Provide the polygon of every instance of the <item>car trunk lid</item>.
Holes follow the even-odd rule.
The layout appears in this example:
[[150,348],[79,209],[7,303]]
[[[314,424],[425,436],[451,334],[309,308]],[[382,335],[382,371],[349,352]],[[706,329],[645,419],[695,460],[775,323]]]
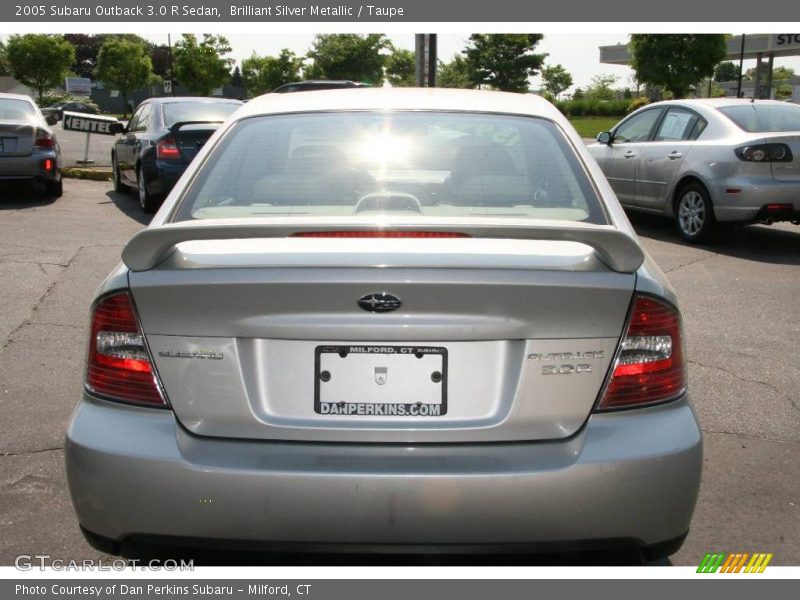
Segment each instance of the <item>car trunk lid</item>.
[[[570,436],[582,426],[596,402],[622,331],[635,284],[635,272],[611,269],[591,245],[571,239],[434,238],[430,239],[268,237],[269,227],[261,228],[263,238],[193,240],[202,227],[184,226],[182,236],[156,264],[129,272],[130,286],[164,389],[177,416],[192,433],[211,436],[350,442],[466,442],[550,439]],[[400,303],[391,311],[372,310],[369,303],[386,300],[388,294]],[[129,262],[142,258],[133,242],[124,255]]]
[[35,124],[27,120],[7,120],[0,124],[0,157],[10,157],[27,156],[31,154],[33,150],[37,128]]
[[205,143],[218,128],[223,123],[220,121],[187,121],[176,123],[170,127],[170,130],[183,160],[188,163],[191,162]]
[[781,181],[800,181],[800,132],[787,134],[785,133],[778,133],[766,136],[763,141],[766,143],[781,143],[787,145],[790,149],[793,157],[791,161],[785,162],[772,162],[771,165],[773,178]]

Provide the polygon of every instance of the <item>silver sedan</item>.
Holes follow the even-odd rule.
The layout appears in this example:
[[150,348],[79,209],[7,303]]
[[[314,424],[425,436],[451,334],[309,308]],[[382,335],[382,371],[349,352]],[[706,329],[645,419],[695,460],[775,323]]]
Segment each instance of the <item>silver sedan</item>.
[[0,93],[0,181],[43,182],[45,189],[45,194],[59,198],[63,192],[60,170],[61,151],[52,126],[57,122],[54,115],[45,118],[36,104],[28,96],[15,94]]
[[589,146],[589,150],[604,172],[622,205],[629,208],[664,214],[674,219],[678,233],[693,243],[709,239],[718,223],[769,223],[780,221],[800,222],[800,106],[781,102],[722,98],[668,101],[651,104],[631,114],[610,131],[599,134],[596,143]]
[[114,553],[129,540],[176,540],[287,549],[443,551],[564,550],[602,547],[629,548],[651,559],[677,550],[690,525],[701,475],[702,436],[688,398],[681,318],[671,286],[641,246],[605,178],[568,122],[552,105],[535,96],[491,92],[376,88],[265,95],[239,108],[203,146],[148,227],[132,239],[93,302],[84,390],[67,433],[66,460],[70,490],[80,524],[91,543]]

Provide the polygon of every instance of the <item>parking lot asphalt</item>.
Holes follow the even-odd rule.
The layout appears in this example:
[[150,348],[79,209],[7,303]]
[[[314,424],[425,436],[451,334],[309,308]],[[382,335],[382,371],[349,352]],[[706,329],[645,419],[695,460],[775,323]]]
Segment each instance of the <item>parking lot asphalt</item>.
[[[688,349],[691,396],[705,434],[704,473],[699,502],[688,539],[671,563],[696,566],[706,552],[774,552],[773,564],[800,565],[800,362],[798,358],[800,323],[800,227],[787,224],[733,228],[720,241],[702,248],[681,243],[667,220],[634,214],[631,218],[644,243],[677,290],[681,302]],[[148,221],[132,197],[112,192],[109,183],[66,180],[64,197],[56,201],[38,197],[31,200],[25,187],[0,188],[0,445],[0,565],[12,564],[16,555],[46,553],[65,560],[101,557],[82,540],[69,499],[63,467],[63,432],[80,393],[90,299],[99,284],[117,262],[125,241]],[[343,564],[402,564],[394,559],[275,556],[237,557],[236,562]],[[525,564],[529,557],[476,557],[462,559],[404,558],[426,564]]]

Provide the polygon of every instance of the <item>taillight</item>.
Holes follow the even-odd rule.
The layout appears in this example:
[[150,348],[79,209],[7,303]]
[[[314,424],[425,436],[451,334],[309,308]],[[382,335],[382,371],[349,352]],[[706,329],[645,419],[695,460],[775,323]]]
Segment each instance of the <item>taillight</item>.
[[769,143],[765,144],[755,144],[734,149],[736,156],[741,160],[749,162],[792,162],[793,156],[790,147],[782,143]]
[[164,159],[169,160],[180,159],[181,157],[180,151],[174,138],[172,135],[168,135],[159,141],[156,146],[156,154],[158,159]]
[[98,302],[93,309],[86,378],[86,386],[89,391],[109,399],[153,406],[165,407],[166,403],[158,385],[151,358],[130,297],[126,291],[107,296]]
[[332,231],[322,231],[300,232],[292,234],[293,237],[334,238],[464,238],[468,237],[466,234],[458,232],[414,231],[409,231],[353,230],[334,230]]
[[654,404],[676,399],[686,391],[686,374],[683,350],[680,313],[672,306],[648,296],[635,296],[627,330],[621,341],[612,376],[597,410],[606,410]]
[[46,149],[53,148],[55,145],[55,140],[51,134],[46,131],[42,130],[37,130],[35,142],[35,148]]

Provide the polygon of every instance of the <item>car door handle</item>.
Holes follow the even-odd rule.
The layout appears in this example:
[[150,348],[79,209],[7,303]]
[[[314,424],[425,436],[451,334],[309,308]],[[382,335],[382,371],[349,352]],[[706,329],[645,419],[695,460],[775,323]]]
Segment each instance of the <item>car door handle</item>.
[[668,156],[669,160],[674,160],[679,159],[683,157],[683,153],[676,151],[672,151]]
[[625,158],[633,158],[637,156],[637,153],[629,150],[624,155]]

